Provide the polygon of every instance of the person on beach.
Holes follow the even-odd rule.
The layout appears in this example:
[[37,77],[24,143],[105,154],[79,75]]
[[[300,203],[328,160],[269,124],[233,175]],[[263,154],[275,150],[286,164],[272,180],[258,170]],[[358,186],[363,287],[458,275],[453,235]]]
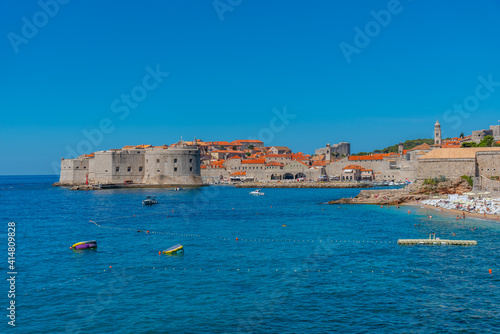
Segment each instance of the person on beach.
[[456,220],[459,220],[460,218],[457,214]]

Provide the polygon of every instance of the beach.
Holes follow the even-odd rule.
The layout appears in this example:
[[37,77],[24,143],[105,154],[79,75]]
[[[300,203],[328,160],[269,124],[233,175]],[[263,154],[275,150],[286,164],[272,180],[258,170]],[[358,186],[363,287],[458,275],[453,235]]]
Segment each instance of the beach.
[[477,213],[463,211],[456,209],[450,209],[438,207],[420,202],[409,202],[402,205],[407,206],[416,206],[431,209],[439,212],[444,214],[448,214],[454,216],[454,217],[459,216],[462,218],[464,213],[466,218],[474,218],[487,220],[500,222],[500,218],[499,215],[495,215],[487,214],[486,215]]

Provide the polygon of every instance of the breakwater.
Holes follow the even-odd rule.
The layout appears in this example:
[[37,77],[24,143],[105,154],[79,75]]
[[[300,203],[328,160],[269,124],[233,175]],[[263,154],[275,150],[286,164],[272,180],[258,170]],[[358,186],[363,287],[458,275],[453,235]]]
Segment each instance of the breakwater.
[[364,204],[387,205],[394,205],[427,199],[430,197],[425,194],[416,194],[408,192],[404,189],[386,189],[384,190],[378,189],[376,190],[361,190],[357,196],[353,198],[343,198],[338,200],[334,200],[327,202],[330,204]]

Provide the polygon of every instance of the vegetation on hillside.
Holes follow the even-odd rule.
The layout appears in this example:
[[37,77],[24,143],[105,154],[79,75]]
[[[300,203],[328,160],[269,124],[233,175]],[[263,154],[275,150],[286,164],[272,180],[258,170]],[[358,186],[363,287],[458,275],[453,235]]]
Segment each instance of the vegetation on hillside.
[[466,175],[462,175],[464,176],[461,176],[461,180],[462,179],[466,180],[469,185],[469,186],[473,187],[473,179],[470,177]]
[[[403,149],[406,150],[413,149],[413,148],[422,144],[426,143],[430,145],[434,144],[434,139],[414,139],[412,140],[408,140],[404,142],[403,143]],[[397,153],[399,144],[395,144],[395,145],[387,147],[381,150],[375,150],[372,152],[360,152],[352,155],[369,155],[375,153]]]

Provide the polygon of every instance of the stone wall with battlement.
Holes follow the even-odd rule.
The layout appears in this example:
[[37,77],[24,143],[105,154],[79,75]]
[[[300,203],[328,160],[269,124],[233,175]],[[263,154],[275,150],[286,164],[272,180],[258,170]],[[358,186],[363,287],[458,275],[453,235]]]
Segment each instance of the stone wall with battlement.
[[175,147],[166,148],[162,147],[154,147],[139,149],[110,150],[95,152],[93,156],[82,156],[76,159],[62,159],[60,181],[54,185],[68,186],[85,184],[88,177],[88,183],[93,185],[106,184],[122,184],[128,182],[149,185],[201,185],[200,160],[200,153],[197,146],[180,145]]

